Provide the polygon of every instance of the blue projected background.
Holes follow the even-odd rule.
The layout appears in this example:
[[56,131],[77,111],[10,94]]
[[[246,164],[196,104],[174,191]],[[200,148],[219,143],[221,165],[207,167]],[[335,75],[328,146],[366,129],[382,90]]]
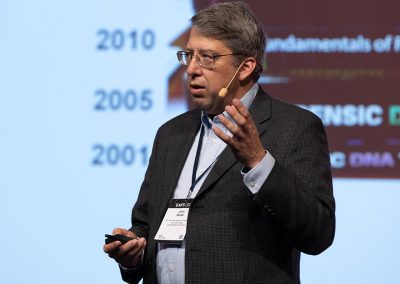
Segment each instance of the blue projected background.
[[[157,1],[93,1],[8,0],[0,2],[0,88],[1,99],[0,122],[0,216],[1,238],[0,283],[121,283],[117,265],[103,253],[104,234],[111,232],[114,227],[129,228],[131,211],[144,175],[156,130],[164,122],[188,109],[186,98],[174,97],[174,92],[182,89],[178,82],[181,78],[180,68],[175,55],[189,26],[189,19],[196,10],[195,1],[183,0]],[[337,208],[337,232],[335,241],[331,248],[317,257],[302,255],[302,283],[397,283],[400,224],[400,215],[397,204],[400,199],[400,174],[396,171],[390,172],[391,179],[377,179],[335,178],[334,185]],[[393,147],[387,150],[393,159],[386,163],[380,155],[380,165],[390,165],[399,170],[399,159],[395,154],[400,152],[398,141],[400,128],[396,123],[400,118],[393,116],[391,131]],[[298,83],[271,67],[275,74],[263,77],[263,87],[278,98],[277,84]],[[391,105],[400,105],[398,84],[394,99]],[[394,40],[400,31],[390,31]],[[312,104],[299,98],[295,103]],[[339,159],[333,165],[340,165],[345,160]],[[266,1],[267,5],[273,6],[276,1]],[[394,59],[400,57],[393,51]]]

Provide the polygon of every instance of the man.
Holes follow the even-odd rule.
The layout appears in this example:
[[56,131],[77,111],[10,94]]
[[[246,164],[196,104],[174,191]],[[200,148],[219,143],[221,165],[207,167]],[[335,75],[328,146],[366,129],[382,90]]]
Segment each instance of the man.
[[[130,230],[114,229],[113,233],[125,235],[134,239],[122,245],[118,240],[104,246],[104,251],[119,263],[123,279],[130,283],[137,283],[143,277],[145,283],[299,283],[299,269],[300,253],[319,254],[332,244],[335,227],[335,207],[332,189],[329,155],[325,133],[321,121],[312,113],[271,98],[258,86],[257,81],[261,73],[265,46],[265,36],[261,25],[246,5],[240,2],[216,4],[202,10],[192,18],[192,26],[185,50],[178,52],[178,60],[187,67],[187,82],[196,109],[183,114],[164,124],[157,132],[148,168],[136,203],[132,212],[132,226]],[[185,233],[183,242],[165,242],[161,239],[172,232],[167,216],[173,200],[185,200],[191,207],[181,214],[187,214],[187,222],[182,222]]]

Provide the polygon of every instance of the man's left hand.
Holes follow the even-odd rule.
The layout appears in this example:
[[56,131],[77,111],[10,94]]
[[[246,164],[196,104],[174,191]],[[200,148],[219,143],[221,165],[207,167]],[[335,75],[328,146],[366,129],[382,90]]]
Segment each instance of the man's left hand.
[[237,159],[246,167],[252,168],[258,164],[265,156],[265,152],[260,140],[258,132],[254,122],[248,110],[238,99],[234,99],[231,105],[225,106],[225,111],[231,116],[235,123],[233,123],[222,114],[221,113],[218,117],[222,124],[232,133],[232,138],[216,126],[213,126],[213,130],[217,136],[230,146]]

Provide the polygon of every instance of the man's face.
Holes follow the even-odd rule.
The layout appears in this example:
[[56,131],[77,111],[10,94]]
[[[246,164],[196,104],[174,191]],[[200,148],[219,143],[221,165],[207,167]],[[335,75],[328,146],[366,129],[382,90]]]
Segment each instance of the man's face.
[[[213,68],[205,68],[199,65],[195,57],[194,57],[187,67],[188,85],[194,104],[205,112],[211,114],[219,114],[223,112],[226,104],[231,102],[234,96],[235,83],[230,86],[228,95],[224,98],[218,97],[218,93],[222,88],[227,86],[232,77],[235,73],[237,67],[234,66],[232,56],[223,56],[215,59],[215,64]],[[188,42],[185,50],[195,53],[203,53],[219,55],[226,54],[231,54],[232,52],[222,41],[203,36],[194,28],[192,28],[190,34]]]

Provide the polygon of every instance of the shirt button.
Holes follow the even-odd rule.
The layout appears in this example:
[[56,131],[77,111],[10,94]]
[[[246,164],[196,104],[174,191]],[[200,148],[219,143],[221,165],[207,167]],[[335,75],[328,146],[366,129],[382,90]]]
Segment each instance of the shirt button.
[[171,272],[174,272],[175,270],[174,266],[172,264],[169,268],[170,273]]
[[253,187],[255,186],[255,182],[253,180],[251,183],[250,181],[250,186]]

